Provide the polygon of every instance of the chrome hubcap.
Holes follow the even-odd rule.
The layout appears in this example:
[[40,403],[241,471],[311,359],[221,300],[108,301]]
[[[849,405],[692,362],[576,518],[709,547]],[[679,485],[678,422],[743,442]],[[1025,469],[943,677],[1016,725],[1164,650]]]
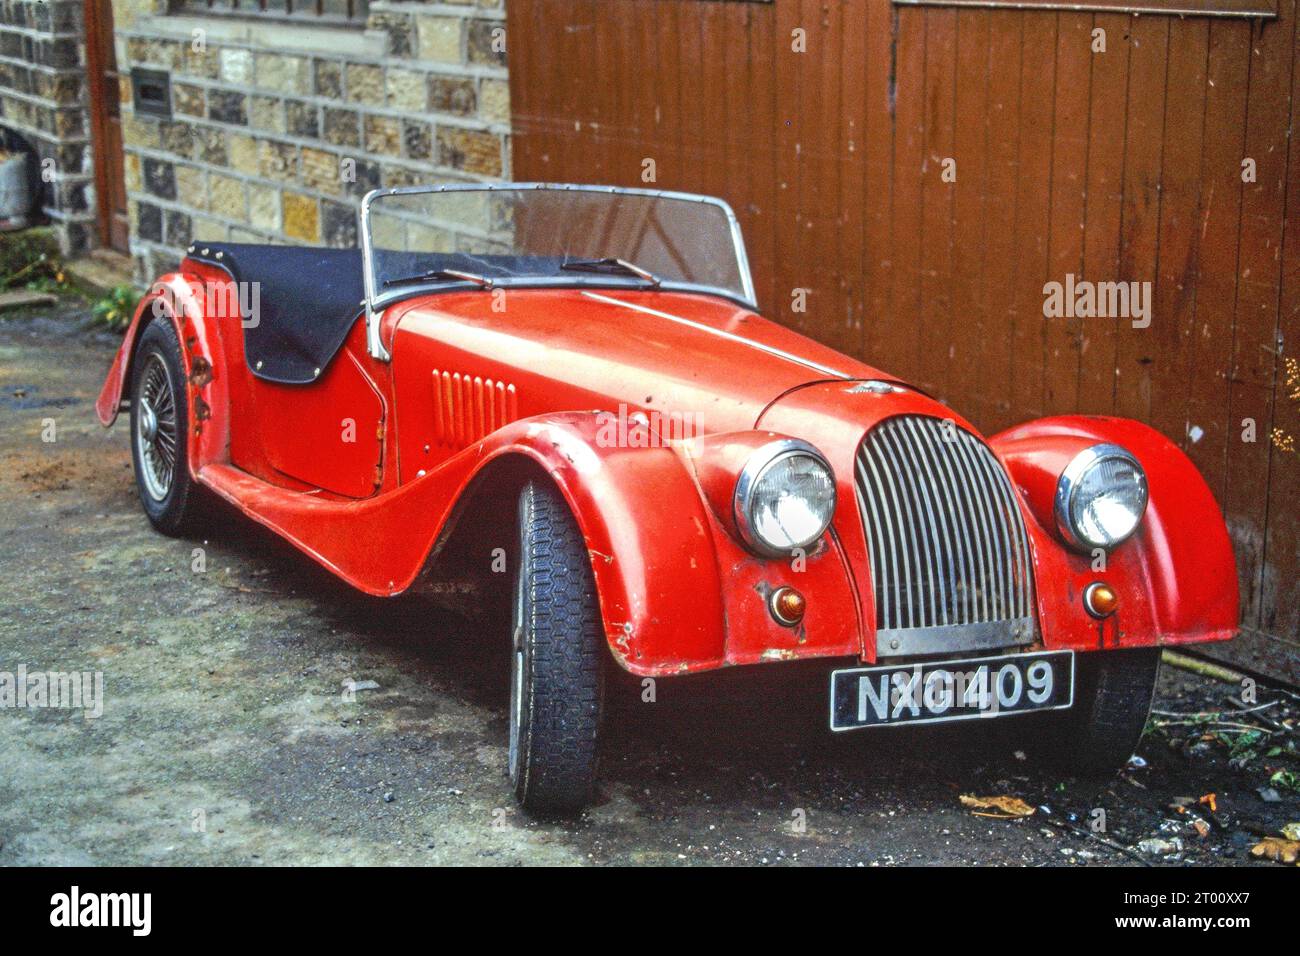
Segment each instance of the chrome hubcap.
[[140,429],[145,441],[152,442],[156,440],[157,432],[157,416],[154,409],[142,398],[140,412]]
[[148,356],[138,397],[136,439],[142,482],[148,495],[157,502],[163,500],[170,490],[174,476],[178,435],[177,411],[171,385],[161,356],[154,352]]

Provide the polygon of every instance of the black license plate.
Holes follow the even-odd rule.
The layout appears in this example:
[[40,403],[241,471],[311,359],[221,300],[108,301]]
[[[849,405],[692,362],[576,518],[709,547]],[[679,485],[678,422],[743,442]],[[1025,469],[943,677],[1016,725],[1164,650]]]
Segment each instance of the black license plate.
[[877,726],[939,722],[1065,708],[1073,702],[1074,652],[1060,651],[837,670],[831,674],[830,729],[840,731]]

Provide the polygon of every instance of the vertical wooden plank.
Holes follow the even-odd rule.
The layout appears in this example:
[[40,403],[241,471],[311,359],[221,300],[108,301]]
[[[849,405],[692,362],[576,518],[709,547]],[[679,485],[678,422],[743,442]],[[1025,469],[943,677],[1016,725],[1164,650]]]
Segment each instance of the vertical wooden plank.
[[1011,290],[1011,350],[1010,405],[1021,419],[1037,417],[1042,413],[1043,379],[1042,355],[1045,330],[1042,309],[1044,285],[1046,281],[1052,186],[1053,94],[1055,86],[1056,37],[1057,18],[1053,13],[1042,11],[1024,12],[1020,123],[1022,129],[1017,164],[1017,191],[1015,224],[1016,248],[1015,280]]
[[[1260,631],[1293,641],[1300,641],[1300,506],[1300,394],[1300,328],[1300,149],[1292,138],[1288,148],[1282,276],[1278,328],[1279,353],[1273,393],[1275,438],[1269,453],[1268,516],[1265,545],[1265,584],[1261,598]],[[1292,62],[1290,129],[1294,130],[1300,118],[1300,64]]]
[[779,314],[779,297],[777,291],[777,197],[780,187],[777,171],[777,139],[783,116],[777,106],[776,75],[776,32],[775,13],[771,7],[766,6],[761,9],[749,9],[749,85],[752,92],[751,119],[758,118],[751,124],[749,155],[751,159],[751,229],[746,234],[753,263],[760,304],[765,314],[775,317]]
[[1262,598],[1265,590],[1264,543],[1268,498],[1268,435],[1272,424],[1273,378],[1279,344],[1277,336],[1283,218],[1286,185],[1287,125],[1290,115],[1291,73],[1294,50],[1295,0],[1279,0],[1281,16],[1277,21],[1253,23],[1245,156],[1256,161],[1257,181],[1243,184],[1235,330],[1229,390],[1229,426],[1241,428],[1244,420],[1255,422],[1255,441],[1230,441],[1226,463],[1227,489],[1226,512],[1237,547],[1243,625],[1258,628],[1261,624]]
[[611,179],[615,184],[640,185],[640,163],[646,142],[653,136],[655,103],[642,89],[643,78],[648,74],[652,83],[657,81],[657,67],[647,58],[655,40],[652,31],[647,29],[645,11],[639,6],[619,5],[614,16],[621,58],[618,71],[613,76],[618,95],[619,130],[624,131],[611,146]]
[[[613,182],[614,169],[612,145],[617,133],[617,83],[600,83],[583,98],[585,108],[579,110],[580,120],[583,124],[582,136],[591,146],[588,152],[589,181],[603,184]],[[611,76],[620,76],[620,60],[613,22],[608,14],[612,12],[597,0],[593,0],[589,11],[589,27],[580,41],[585,49],[588,61],[602,63]]]
[[[953,188],[953,214],[951,279],[952,303],[946,346],[951,357],[944,374],[944,387],[940,396],[950,396],[955,407],[963,407],[968,395],[982,390],[984,372],[972,361],[980,350],[990,320],[983,295],[983,249],[986,236],[983,210],[990,172],[987,137],[989,84],[987,67],[990,36],[990,12],[971,9],[957,12],[953,155],[956,161],[957,179]],[[964,413],[974,416],[982,414],[978,409]]]
[[713,51],[706,58],[702,33],[717,12],[717,5],[698,6],[670,0],[679,10],[679,60],[677,84],[681,92],[681,131],[682,159],[667,188],[713,193],[718,191],[717,169],[721,119],[719,110],[723,100],[717,68],[719,61],[716,36],[713,41]]
[[[721,67],[725,80],[722,86],[724,129],[715,131],[723,140],[722,179],[725,185],[725,195],[739,218],[745,239],[751,244],[755,238],[749,208],[752,202],[752,180],[749,174],[749,139],[754,125],[748,115],[751,109],[746,70],[749,54],[748,23],[748,4],[727,4],[722,6],[722,20],[719,30],[723,52]],[[715,41],[706,36],[705,51],[710,51]]]
[[1171,23],[1168,62],[1169,83],[1165,108],[1165,144],[1160,179],[1162,186],[1157,270],[1152,307],[1152,324],[1148,334],[1152,340],[1151,397],[1148,421],[1172,440],[1185,445],[1187,439],[1184,400],[1194,329],[1194,308],[1200,247],[1201,189],[1206,99],[1206,69],[1209,39],[1209,19],[1198,18]]
[[[1130,26],[1131,40],[1120,261],[1119,274],[1098,279],[1140,283],[1139,290],[1153,289],[1158,248],[1167,71],[1168,40],[1171,20],[1167,17],[1136,17]],[[1115,409],[1120,416],[1147,419],[1150,408],[1150,366],[1155,360],[1154,339],[1149,328],[1138,328],[1131,317],[1123,316],[1112,319],[1116,331],[1115,380]]]
[[633,181],[635,185],[648,186],[643,177],[644,159],[656,159],[655,173],[658,178],[664,162],[670,160],[672,151],[670,143],[675,141],[677,131],[665,121],[665,110],[669,117],[676,117],[676,88],[669,89],[675,81],[675,56],[660,57],[661,49],[676,49],[671,33],[666,40],[661,35],[666,32],[656,9],[652,11],[643,4],[638,4],[635,9],[638,26],[643,45],[642,70],[636,74],[635,80],[641,100],[645,103],[643,129],[646,134],[635,150]]
[[534,54],[536,44],[531,31],[537,0],[517,0],[507,5],[506,11],[507,47],[510,67],[508,78],[511,108],[511,141],[512,165],[516,176],[540,167],[541,137],[534,116],[538,109],[533,100],[539,84],[526,82],[526,78],[535,78],[538,72]]
[[894,26],[897,13],[893,6],[863,0],[867,35],[865,181],[862,203],[866,213],[863,270],[866,284],[862,343],[863,355],[873,365],[883,362],[883,347],[880,343],[889,321],[894,267],[894,247],[892,230],[894,133]]
[[1186,419],[1189,435],[1188,453],[1210,485],[1220,503],[1225,505],[1227,449],[1239,438],[1239,430],[1228,421],[1228,382],[1237,276],[1241,198],[1241,162],[1245,149],[1245,126],[1251,25],[1245,22],[1217,21],[1210,23],[1206,87],[1205,130],[1201,169],[1203,201],[1198,228],[1197,289],[1186,395]]
[[921,167],[922,193],[921,305],[917,316],[919,327],[919,351],[916,359],[920,385],[944,401],[950,396],[951,308],[954,183],[943,182],[942,174],[944,161],[954,160],[954,144],[957,25],[957,10],[950,8],[933,8],[927,12],[924,102],[925,106],[924,147]]
[[588,181],[613,184],[630,184],[624,157],[627,143],[638,136],[636,112],[629,113],[626,106],[636,90],[628,88],[626,62],[631,53],[627,46],[627,21],[634,8],[608,9],[598,6],[589,41],[588,62],[599,62],[607,79],[599,89],[589,91],[584,98],[590,103],[588,115],[580,131],[574,133],[574,138],[585,142],[592,171]]
[[990,320],[972,355],[972,362],[981,372],[978,388],[966,397],[973,407],[969,413],[987,431],[996,431],[1022,419],[1018,409],[1013,411],[1007,386],[1014,360],[1011,337],[1012,321],[1009,302],[1019,250],[1013,228],[1018,216],[1017,203],[1018,158],[1023,128],[1019,118],[1020,108],[1024,16],[1016,11],[996,11],[990,14],[990,40],[987,67],[989,77],[987,147],[989,154],[989,181],[982,206],[983,242],[981,297]]
[[[532,44],[521,42],[519,50],[513,50],[508,41],[507,48],[511,69],[507,79],[511,105],[511,168],[517,176],[521,168],[527,168],[528,162],[523,158],[531,145],[529,133],[516,119],[527,107],[527,91],[523,89],[522,77],[530,75],[529,51]],[[522,18],[531,0],[517,0],[505,9],[507,38],[517,34],[521,41],[523,37]]]
[[571,64],[591,58],[585,44],[590,40],[592,26],[589,3],[584,0],[567,5],[563,13],[566,24],[565,29],[558,31],[558,42],[548,48],[550,65],[548,87],[555,99],[556,136],[552,139],[550,152],[558,170],[573,170],[586,161],[586,151],[580,135],[583,118],[581,111],[588,101],[578,85],[567,80]]
[[841,78],[842,140],[840,146],[840,173],[837,205],[840,212],[838,273],[840,278],[844,327],[837,346],[850,355],[861,355],[862,345],[866,276],[863,260],[867,219],[871,211],[862,203],[867,172],[867,122],[869,69],[866,13],[860,0],[850,0],[844,5],[840,30],[840,49],[836,66]]
[[795,30],[801,31],[805,45],[811,41],[799,2],[775,4],[775,27],[773,39],[776,83],[776,180],[775,215],[773,224],[777,238],[773,315],[783,323],[800,330],[806,327],[806,314],[792,311],[792,289],[807,288],[810,280],[806,274],[806,264],[801,261],[803,224],[800,215],[799,182],[799,155],[805,136],[805,125],[814,118],[805,111],[807,52],[794,52]]
[[655,159],[656,182],[642,184],[656,188],[672,189],[687,181],[683,168],[682,147],[684,116],[681,105],[681,26],[679,22],[680,4],[671,0],[656,5],[653,17],[646,13],[648,22],[653,23],[656,42],[654,66],[656,79],[647,91],[655,105],[655,134],[645,158]]
[[882,326],[879,340],[882,366],[894,374],[915,379],[919,370],[917,360],[920,344],[920,324],[924,321],[920,306],[920,288],[924,145],[925,121],[923,95],[924,83],[926,10],[921,8],[899,8],[895,10],[896,24],[895,150],[893,163],[894,193],[892,216],[894,269],[890,313]]
[[848,163],[846,121],[842,91],[844,11],[843,4],[816,4],[811,13],[821,40],[812,64],[816,69],[817,111],[818,121],[807,146],[808,172],[812,186],[802,197],[804,213],[809,225],[809,245],[816,295],[817,323],[813,330],[813,336],[837,349],[851,348],[853,343],[851,301],[847,278],[840,267],[841,236],[848,226],[851,211],[839,203],[841,179]]
[[[1132,18],[1122,15],[1096,15],[1096,27],[1105,31],[1106,52],[1093,54],[1084,243],[1084,278],[1091,282],[1110,280],[1118,275],[1127,111],[1130,46],[1127,31]],[[1079,392],[1075,405],[1078,411],[1091,414],[1108,414],[1113,411],[1114,389],[1115,326],[1102,320],[1094,319],[1081,321]]]
[[[1078,278],[1083,271],[1083,249],[1090,122],[1093,18],[1082,14],[1059,14],[1056,52],[1057,72],[1054,96],[1054,134],[1052,146],[1052,200],[1047,281],[1065,284],[1070,274]],[[1081,319],[1067,315],[1045,318],[1043,363],[1044,375],[1043,409],[1047,415],[1073,412],[1077,394]]]
[[798,83],[794,175],[792,186],[794,212],[794,285],[807,290],[806,311],[791,314],[796,329],[832,345],[840,342],[840,281],[838,273],[838,168],[840,135],[838,7],[823,6],[819,0],[799,0],[796,26],[806,33],[807,52],[793,55]]

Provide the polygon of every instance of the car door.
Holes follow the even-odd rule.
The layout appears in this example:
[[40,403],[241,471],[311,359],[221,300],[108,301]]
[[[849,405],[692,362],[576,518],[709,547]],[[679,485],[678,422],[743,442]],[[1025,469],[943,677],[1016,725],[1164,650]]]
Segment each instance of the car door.
[[387,408],[382,389],[368,372],[364,344],[364,330],[360,324],[317,381],[309,384],[280,384],[250,376],[247,429],[235,426],[246,442],[256,440],[265,463],[278,474],[303,485],[354,498],[368,497],[379,489],[383,477],[382,464]]

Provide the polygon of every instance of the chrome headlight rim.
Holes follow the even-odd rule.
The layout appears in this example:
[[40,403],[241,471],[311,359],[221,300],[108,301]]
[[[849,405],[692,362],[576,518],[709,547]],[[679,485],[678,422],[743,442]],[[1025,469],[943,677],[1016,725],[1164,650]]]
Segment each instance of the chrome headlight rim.
[[[1058,531],[1066,542],[1076,550],[1088,552],[1100,547],[1108,553],[1133,536],[1141,525],[1149,499],[1149,489],[1146,482],[1146,473],[1138,459],[1126,449],[1113,443],[1099,443],[1090,446],[1077,453],[1070,461],[1058,479],[1054,510]],[[1072,519],[1074,500],[1081,482],[1087,473],[1102,462],[1111,459],[1121,459],[1130,464],[1143,478],[1141,504],[1137,511],[1137,518],[1131,530],[1123,536],[1107,543],[1088,541],[1079,534]]]
[[[733,501],[733,517],[743,543],[760,556],[775,558],[789,557],[794,551],[814,545],[826,532],[831,525],[838,501],[834,472],[825,456],[814,445],[799,439],[784,438],[773,440],[760,446],[750,453],[736,483]],[[829,518],[815,536],[786,548],[774,547],[762,539],[755,531],[752,513],[754,489],[766,473],[779,462],[794,456],[812,457],[823,467],[831,478],[832,499]]]

